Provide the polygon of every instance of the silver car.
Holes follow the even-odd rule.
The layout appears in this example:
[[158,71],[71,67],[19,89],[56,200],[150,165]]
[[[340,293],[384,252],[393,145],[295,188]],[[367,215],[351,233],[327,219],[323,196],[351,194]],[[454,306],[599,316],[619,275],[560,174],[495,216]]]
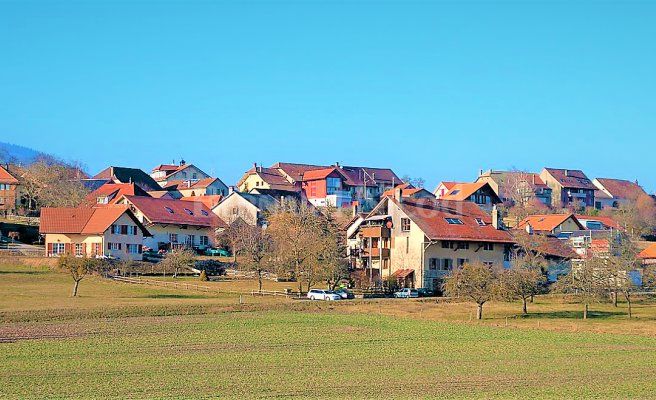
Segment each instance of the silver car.
[[341,296],[334,291],[317,289],[312,289],[307,293],[307,297],[311,300],[324,300],[329,301],[340,300]]

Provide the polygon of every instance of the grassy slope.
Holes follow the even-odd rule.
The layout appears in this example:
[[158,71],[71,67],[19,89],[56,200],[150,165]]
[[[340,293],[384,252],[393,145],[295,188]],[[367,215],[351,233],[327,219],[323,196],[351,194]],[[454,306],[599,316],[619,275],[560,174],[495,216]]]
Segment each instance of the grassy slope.
[[[116,284],[93,279],[82,283],[80,300],[67,298],[70,282],[65,275],[0,267],[0,326],[0,337],[10,342],[0,344],[0,398],[192,398],[220,396],[226,398],[263,397],[392,397],[517,398],[526,397],[649,398],[656,389],[652,366],[656,352],[656,338],[650,335],[622,335],[501,328],[458,322],[434,322],[424,318],[451,320],[454,315],[443,315],[449,306],[461,313],[465,306],[410,302],[346,303],[339,305],[281,303],[283,307],[255,298],[247,301],[260,301],[256,308],[234,307],[234,296],[182,295],[178,292]],[[624,319],[610,315],[614,327],[624,328]],[[190,306],[202,307],[202,316],[183,311]],[[494,307],[489,311],[492,317],[505,311]],[[376,310],[386,306],[388,315],[377,315]],[[125,315],[117,311],[126,307],[136,311]],[[160,315],[161,307],[177,315]],[[115,314],[97,314],[104,309],[114,310]],[[60,315],[55,311],[63,306],[67,313]],[[20,318],[24,312],[32,318]]]

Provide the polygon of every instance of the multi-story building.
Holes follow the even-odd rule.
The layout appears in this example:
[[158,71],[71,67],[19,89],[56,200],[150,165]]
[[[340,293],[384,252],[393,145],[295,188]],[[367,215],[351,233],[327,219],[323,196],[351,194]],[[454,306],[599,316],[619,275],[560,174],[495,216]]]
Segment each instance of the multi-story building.
[[209,177],[194,181],[190,180],[181,181],[177,180],[169,180],[164,187],[167,191],[176,191],[180,193],[182,197],[207,196],[219,195],[226,196],[229,190],[227,186],[218,178]]
[[239,220],[241,220],[252,226],[259,225],[264,225],[266,222],[266,212],[279,204],[279,200],[267,194],[246,193],[234,191],[211,210],[215,214],[229,225]]
[[595,208],[599,209],[610,208],[619,208],[621,205],[631,201],[635,201],[642,196],[647,196],[647,194],[637,182],[633,182],[626,180],[606,178],[595,178],[592,182],[598,189],[595,195]]
[[546,185],[552,189],[551,206],[558,208],[574,206],[587,207],[595,207],[595,192],[597,188],[587,176],[580,170],[544,168],[540,175],[540,177]]
[[552,202],[552,189],[546,185],[540,176],[536,173],[517,171],[501,171],[489,170],[481,173],[475,182],[487,182],[501,200],[502,202],[510,204],[519,202],[523,204],[528,204],[534,199],[545,205],[550,206]]
[[4,166],[0,166],[0,214],[6,215],[9,214],[15,214],[18,202],[18,190],[19,180],[12,175],[9,171],[9,164]]
[[150,237],[150,232],[135,215],[131,212],[127,206],[110,205],[105,207],[55,208],[41,208],[40,231],[45,237],[46,256],[50,257],[68,254],[78,257],[108,257],[129,260],[142,260],[144,238]]
[[374,282],[391,278],[396,279],[403,285],[438,290],[445,275],[454,268],[468,262],[478,261],[490,266],[495,265],[503,266],[509,254],[509,246],[514,242],[509,233],[503,229],[496,207],[491,216],[474,203],[465,201],[453,201],[433,199],[415,199],[402,197],[399,189],[393,197],[384,197],[359,226],[359,233],[363,239],[359,253],[362,267]]
[[391,169],[379,168],[342,166],[338,163],[332,166],[325,166],[305,164],[285,163],[278,162],[267,169],[256,164],[241,178],[237,185],[240,192],[247,192],[257,189],[269,189],[302,192],[307,199],[314,204],[319,205],[351,206],[355,203],[363,210],[370,209],[378,202],[385,191],[394,187],[402,182]]
[[184,248],[203,249],[213,246],[217,231],[225,228],[226,224],[201,202],[197,202],[137,196],[123,196],[118,203],[128,205],[139,221],[144,224],[153,236],[144,239],[144,245],[154,250]]

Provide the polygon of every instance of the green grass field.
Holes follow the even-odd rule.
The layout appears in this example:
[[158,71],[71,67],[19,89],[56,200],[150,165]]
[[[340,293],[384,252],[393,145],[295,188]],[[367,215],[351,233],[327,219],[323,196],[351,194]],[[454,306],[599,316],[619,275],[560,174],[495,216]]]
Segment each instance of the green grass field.
[[506,327],[504,318],[516,311],[516,305],[491,304],[486,322],[468,322],[469,305],[396,300],[343,302],[330,304],[250,297],[241,306],[235,296],[204,294],[128,285],[91,278],[80,285],[81,298],[70,299],[68,276],[32,268],[0,267],[0,399],[43,398],[312,398],[651,398],[656,391],[653,367],[656,357],[653,306],[638,307],[640,318],[629,322],[624,315],[599,304],[597,317],[585,322],[575,319],[577,306],[553,299],[541,300],[532,305],[537,317],[514,319]]

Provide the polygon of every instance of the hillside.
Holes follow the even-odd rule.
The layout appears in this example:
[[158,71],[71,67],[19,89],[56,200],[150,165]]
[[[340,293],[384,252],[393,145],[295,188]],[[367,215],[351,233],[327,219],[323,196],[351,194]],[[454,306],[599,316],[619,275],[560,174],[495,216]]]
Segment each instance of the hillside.
[[0,142],[0,162],[12,162],[25,164],[31,162],[40,156],[45,155],[45,154],[36,150],[26,147],[9,143],[4,142]]

